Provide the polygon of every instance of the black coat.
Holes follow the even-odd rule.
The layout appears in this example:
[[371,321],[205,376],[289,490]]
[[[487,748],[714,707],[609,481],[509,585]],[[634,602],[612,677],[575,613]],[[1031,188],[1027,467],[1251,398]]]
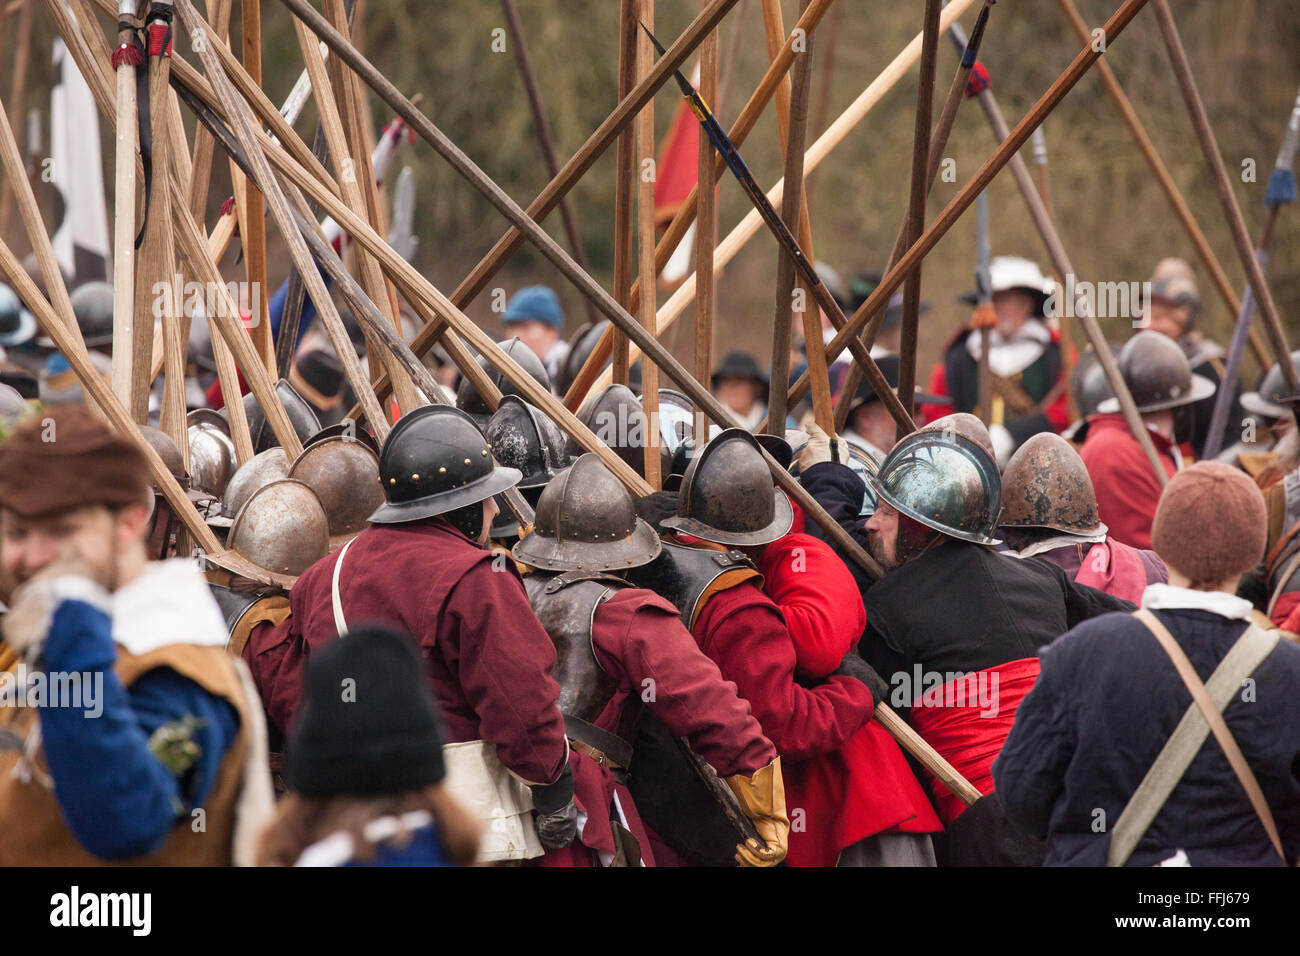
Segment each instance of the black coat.
[[[1169,658],[1144,625],[1129,615],[1107,615],[1082,624],[1043,651],[1039,680],[1017,710],[1015,724],[992,770],[1006,812],[1032,833],[1049,841],[1047,865],[1105,865],[1109,844],[1109,831],[1192,701]],[[1280,862],[1218,743],[1210,736],[1131,856],[1128,865],[1150,866],[1184,849],[1191,865],[1276,865]],[[1283,639],[1253,674],[1254,701],[1231,700],[1223,716],[1257,778],[1275,818],[1290,865],[1300,852],[1300,669],[1300,647]],[[1205,681],[1245,629],[1246,623],[1198,609],[1156,611]]]

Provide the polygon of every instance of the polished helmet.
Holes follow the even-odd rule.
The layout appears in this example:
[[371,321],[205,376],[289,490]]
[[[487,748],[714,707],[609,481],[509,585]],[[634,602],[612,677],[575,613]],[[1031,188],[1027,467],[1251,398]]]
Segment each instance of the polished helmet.
[[204,408],[191,411],[187,417],[187,436],[190,452],[190,477],[192,486],[220,498],[224,495],[227,484],[237,468],[234,446],[229,434],[229,423],[214,410]]
[[[533,350],[516,337],[496,343],[498,347],[519,366],[547,392],[551,391],[551,382],[544,366]],[[492,414],[486,402],[477,392],[468,378],[462,378],[456,397],[456,406],[471,416],[480,426]],[[477,361],[504,396],[522,394],[498,369],[494,368],[485,356],[479,356]]]
[[[275,390],[292,426],[300,441],[304,442],[322,429],[314,409],[287,380],[281,379],[275,383]],[[266,418],[254,394],[251,392],[244,396],[243,402],[255,453],[259,453],[279,444],[274,432]]]
[[[1280,364],[1275,362],[1264,377],[1256,391],[1243,393],[1240,398],[1240,404],[1247,411],[1253,414],[1272,419],[1280,418],[1286,414],[1288,410],[1283,403],[1292,404],[1296,401],[1296,397],[1287,386]],[[1300,350],[1291,353],[1291,362],[1300,378]]]
[[[1212,381],[1194,373],[1181,347],[1166,335],[1150,330],[1137,332],[1121,349],[1117,365],[1140,413],[1150,412],[1178,407],[1201,401],[1214,393],[1216,387]],[[1098,412],[1119,412],[1119,401],[1113,397],[1101,402]]]
[[917,431],[903,438],[884,460],[877,475],[868,475],[867,479],[877,496],[902,514],[930,528],[957,539],[983,544],[997,544],[994,535],[1000,510],[1001,482],[995,463],[979,444],[957,431],[949,429],[936,431]]
[[378,477],[378,457],[367,444],[340,436],[309,444],[290,467],[288,477],[304,482],[316,493],[327,515],[331,537],[353,535],[366,527],[368,517],[384,500]]
[[988,427],[974,414],[963,412],[957,412],[940,417],[922,427],[918,432],[939,432],[955,433],[977,444],[988,456],[991,462],[996,463],[997,457]]
[[374,523],[400,523],[442,515],[485,500],[516,485],[522,476],[517,469],[495,465],[488,444],[471,417],[463,411],[444,405],[428,405],[413,410],[402,417],[392,429],[382,447],[379,463],[379,474],[385,501],[368,519]]
[[1087,535],[1105,533],[1107,529],[1100,519],[1094,487],[1082,459],[1069,442],[1055,433],[1043,432],[1028,438],[1012,456],[1002,476],[1002,509],[999,527],[1055,529],[1070,534]]
[[275,481],[287,478],[290,463],[283,448],[277,446],[254,456],[237,469],[226,484],[222,498],[223,505],[221,514],[208,519],[209,524],[220,527],[229,527],[244,504],[261,488]]
[[0,283],[0,347],[22,345],[35,337],[37,329],[36,319],[21,303],[16,293],[7,285]]
[[11,427],[32,412],[32,407],[17,389],[5,384],[0,384],[0,428]]
[[329,552],[328,520],[320,501],[310,487],[299,481],[282,478],[259,489],[242,506],[231,527],[227,541],[229,548],[260,567],[279,575],[297,576]]
[[702,539],[731,546],[757,546],[770,543],[785,535],[792,527],[793,509],[785,494],[774,486],[771,471],[755,437],[745,429],[731,428],[723,431],[692,458],[681,483],[677,516],[664,521],[662,526]]
[[549,417],[517,396],[503,396],[497,410],[484,426],[483,433],[498,464],[519,470],[523,475],[518,488],[527,489],[545,485],[562,469],[570,465],[570,457],[566,449],[563,433]]
[[543,491],[537,505],[534,530],[513,547],[512,554],[521,563],[551,571],[624,569],[647,564],[660,554],[661,544],[653,528],[637,516],[633,499],[627,490],[594,454],[586,453],[558,475]]

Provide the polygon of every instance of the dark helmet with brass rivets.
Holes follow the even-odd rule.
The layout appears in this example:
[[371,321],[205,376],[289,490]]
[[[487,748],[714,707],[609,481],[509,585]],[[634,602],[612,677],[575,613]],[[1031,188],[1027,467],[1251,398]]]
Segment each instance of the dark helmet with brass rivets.
[[518,486],[521,490],[545,486],[561,469],[570,465],[570,457],[565,447],[565,439],[559,427],[546,415],[517,396],[503,396],[498,408],[485,425],[483,433],[494,456],[500,465],[517,469],[524,475]]
[[403,416],[391,430],[381,449],[379,475],[386,502],[368,518],[373,523],[388,524],[419,520],[444,514],[482,501],[516,485],[522,476],[520,470],[495,465],[486,439],[467,413],[445,405],[428,405],[416,409]]
[[626,569],[647,564],[660,554],[661,544],[653,528],[636,514],[635,504],[629,492],[595,454],[586,453],[545,487],[537,504],[534,529],[513,547],[512,554],[520,563],[550,571],[594,571]]
[[1002,476],[1002,507],[999,528],[1043,528],[1079,535],[1093,535],[1107,531],[1106,525],[1101,522],[1094,487],[1083,460],[1067,440],[1051,431],[1032,435],[1013,454]]
[[[545,368],[533,350],[516,337],[496,343],[498,347],[518,365],[546,391],[551,392],[551,381]],[[480,427],[492,413],[485,400],[478,393],[468,378],[462,378],[456,397],[456,407],[469,414]],[[522,394],[510,381],[483,356],[479,356],[477,361],[504,396]]]
[[793,509],[784,492],[774,487],[773,477],[755,436],[742,428],[730,428],[723,431],[692,458],[683,478],[679,493],[678,515],[663,521],[661,526],[709,541],[730,546],[757,546],[771,543],[788,533],[793,523]]

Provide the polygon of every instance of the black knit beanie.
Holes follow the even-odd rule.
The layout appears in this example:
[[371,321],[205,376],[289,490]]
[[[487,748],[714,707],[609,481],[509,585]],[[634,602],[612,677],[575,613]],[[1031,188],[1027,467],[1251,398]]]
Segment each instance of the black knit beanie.
[[442,781],[445,771],[437,710],[419,654],[411,637],[377,626],[364,626],[352,630],[311,655],[308,668],[305,704],[294,725],[287,758],[286,781],[291,789],[309,797],[346,794],[381,795],[416,789]]

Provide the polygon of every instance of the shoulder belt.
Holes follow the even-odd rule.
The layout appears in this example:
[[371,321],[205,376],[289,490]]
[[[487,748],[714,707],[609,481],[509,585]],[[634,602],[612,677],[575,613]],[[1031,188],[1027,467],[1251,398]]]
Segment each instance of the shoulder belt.
[[720,592],[754,579],[761,588],[762,576],[743,552],[706,544],[695,547],[664,540],[661,554],[652,562],[629,572],[629,580],[636,586],[652,590],[675,606],[686,628],[690,630],[710,598]]
[[1213,732],[1279,856],[1286,860],[1275,823],[1257,780],[1221,715],[1244,681],[1275,648],[1280,634],[1249,625],[1214,671],[1207,683],[1203,683],[1172,635],[1151,611],[1144,609],[1134,613],[1164,648],[1194,700],[1117,820],[1109,844],[1107,866],[1123,866],[1194,759],[1209,733]]

